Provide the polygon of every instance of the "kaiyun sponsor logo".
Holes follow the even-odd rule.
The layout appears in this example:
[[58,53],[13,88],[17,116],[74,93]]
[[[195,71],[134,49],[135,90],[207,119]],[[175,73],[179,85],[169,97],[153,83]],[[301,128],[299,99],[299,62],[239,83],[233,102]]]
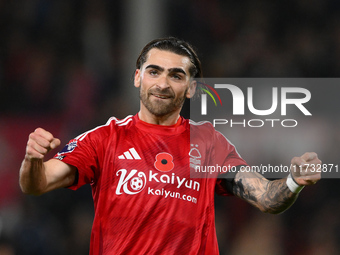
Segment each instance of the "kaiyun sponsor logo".
[[117,185],[116,192],[117,195],[120,195],[124,193],[131,195],[137,194],[142,191],[145,187],[147,182],[154,182],[174,185],[178,189],[182,187],[198,191],[200,190],[200,183],[192,180],[185,177],[180,177],[174,173],[170,174],[161,174],[157,172],[150,170],[146,173],[134,169],[130,171],[125,169],[121,169],[117,171],[117,176],[120,177]]

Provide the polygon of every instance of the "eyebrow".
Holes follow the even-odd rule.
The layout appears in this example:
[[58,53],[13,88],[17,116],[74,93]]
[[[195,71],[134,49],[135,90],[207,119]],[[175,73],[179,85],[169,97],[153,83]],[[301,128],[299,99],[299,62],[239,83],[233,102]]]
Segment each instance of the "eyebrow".
[[[176,67],[168,69],[168,72],[171,73],[184,73],[182,74],[187,75],[187,73],[181,68]],[[164,68],[157,65],[149,64],[151,65],[149,65],[144,69],[155,69],[160,71],[164,71],[165,70]]]

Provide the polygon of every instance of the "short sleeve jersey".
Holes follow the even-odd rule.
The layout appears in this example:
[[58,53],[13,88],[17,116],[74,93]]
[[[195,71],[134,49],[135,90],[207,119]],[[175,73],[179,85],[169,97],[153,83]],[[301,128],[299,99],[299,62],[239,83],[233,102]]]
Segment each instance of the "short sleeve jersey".
[[[78,170],[78,179],[70,189],[76,189],[85,184],[91,184],[94,203],[95,215],[91,235],[90,254],[192,254],[218,254],[218,247],[215,228],[214,209],[214,197],[215,191],[222,195],[230,195],[218,182],[218,176],[203,171],[203,165],[235,166],[246,165],[245,161],[239,156],[235,148],[223,135],[216,131],[210,123],[195,123],[181,117],[175,125],[169,126],[154,125],[141,121],[136,114],[121,120],[112,117],[106,124],[86,132],[71,141],[54,157],[68,164],[75,166]],[[200,169],[204,172],[201,176],[192,178],[190,172]]]

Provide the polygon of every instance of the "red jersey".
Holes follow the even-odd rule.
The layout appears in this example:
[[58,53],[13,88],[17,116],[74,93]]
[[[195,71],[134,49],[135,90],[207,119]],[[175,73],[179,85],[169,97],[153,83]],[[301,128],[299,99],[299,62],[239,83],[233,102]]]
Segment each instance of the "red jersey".
[[215,228],[214,209],[214,197],[215,189],[219,194],[228,195],[227,191],[220,187],[216,174],[203,173],[203,177],[211,178],[194,178],[190,177],[190,171],[202,169],[204,165],[234,166],[245,165],[245,161],[239,156],[234,147],[223,135],[216,131],[210,123],[194,123],[181,117],[175,125],[169,126],[153,125],[142,121],[136,116],[129,116],[122,120],[111,118],[107,123],[85,133],[70,141],[55,157],[68,164],[75,166],[78,170],[78,181],[70,188],[75,190],[85,184],[91,184],[94,203],[95,215],[91,235],[90,254],[187,254],[218,254],[218,248]]

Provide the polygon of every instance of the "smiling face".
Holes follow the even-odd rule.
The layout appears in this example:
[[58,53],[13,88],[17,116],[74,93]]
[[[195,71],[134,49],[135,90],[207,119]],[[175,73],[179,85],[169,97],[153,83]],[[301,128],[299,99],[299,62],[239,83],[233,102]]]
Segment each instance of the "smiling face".
[[177,118],[185,100],[185,98],[190,98],[190,92],[192,93],[195,87],[194,83],[190,78],[189,69],[192,64],[188,57],[176,54],[169,51],[165,51],[154,48],[149,51],[147,61],[142,65],[141,69],[137,69],[135,75],[135,86],[140,88],[141,110],[141,115],[155,117],[157,118],[173,116]]

